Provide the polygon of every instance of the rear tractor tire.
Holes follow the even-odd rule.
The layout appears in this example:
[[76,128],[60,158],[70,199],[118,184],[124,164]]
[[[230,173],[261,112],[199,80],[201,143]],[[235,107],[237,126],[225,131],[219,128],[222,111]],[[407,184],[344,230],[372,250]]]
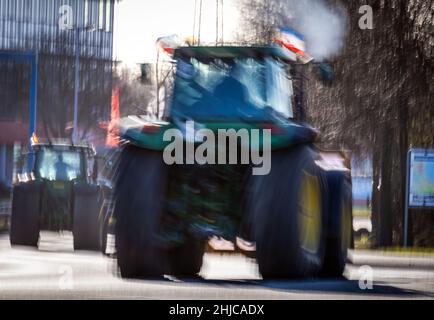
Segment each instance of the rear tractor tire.
[[29,183],[25,184],[19,184],[13,187],[12,212],[11,216],[10,239],[11,245],[17,245],[37,247],[38,245],[40,226],[40,194],[41,189],[39,184]]
[[309,145],[301,145],[288,150],[273,151],[271,172],[267,175],[261,176],[252,176],[248,204],[248,210],[253,228],[253,235],[257,248],[257,260],[260,272],[264,279],[271,278],[298,278],[315,277],[320,272],[324,254],[324,244],[323,244],[325,212],[326,207],[324,194],[326,194],[325,179],[321,170],[315,163],[315,152]]
[[352,247],[353,239],[352,212],[352,199],[351,184],[349,179],[343,172],[333,172],[328,174],[327,179],[330,191],[329,210],[329,220],[328,233],[326,241],[326,247],[323,267],[320,276],[334,278],[341,277],[344,271],[345,265],[347,261],[347,251]]
[[179,277],[193,277],[197,276],[201,269],[203,261],[203,257],[205,249],[205,243],[200,240],[191,239],[181,246],[173,249],[168,252],[168,259],[170,267],[170,274]]
[[158,244],[157,236],[160,223],[166,183],[167,168],[163,162],[162,153],[146,150],[127,144],[122,151],[119,160],[118,174],[115,183],[115,203],[114,216],[116,220],[115,229],[115,235],[117,258],[121,276],[125,278],[150,278],[159,277],[164,274],[164,251]]
[[73,215],[73,238],[74,250],[83,250],[100,251],[99,225],[100,227],[99,217],[100,205],[101,201],[99,200],[100,192],[99,187],[95,185],[83,184],[74,185],[74,202],[73,206],[74,210]]

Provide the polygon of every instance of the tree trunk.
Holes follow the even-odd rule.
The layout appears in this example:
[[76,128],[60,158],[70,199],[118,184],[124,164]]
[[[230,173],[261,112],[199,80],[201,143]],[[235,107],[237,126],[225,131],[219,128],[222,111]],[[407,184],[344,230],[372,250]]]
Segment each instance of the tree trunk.
[[380,231],[380,212],[379,208],[380,194],[379,185],[380,187],[380,150],[374,150],[373,155],[373,173],[372,196],[372,230],[370,240],[372,247],[377,247]]
[[380,226],[377,241],[377,246],[383,247],[392,245],[392,193],[391,183],[392,165],[392,149],[393,131],[389,124],[386,122],[383,129],[382,137],[381,160],[380,166],[381,186],[380,190],[381,196],[379,204],[379,210],[378,214],[380,222]]

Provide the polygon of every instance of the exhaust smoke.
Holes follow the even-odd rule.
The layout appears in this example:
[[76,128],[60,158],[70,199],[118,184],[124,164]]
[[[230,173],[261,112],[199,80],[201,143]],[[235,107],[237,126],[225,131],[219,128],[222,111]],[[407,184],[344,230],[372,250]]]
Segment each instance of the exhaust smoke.
[[[283,22],[287,25],[295,29],[305,37],[307,52],[318,61],[320,61],[331,58],[338,54],[342,48],[344,43],[346,30],[346,21],[347,17],[343,8],[335,4],[333,8],[327,4],[327,1],[321,0],[274,0],[281,2],[283,8],[282,17]],[[336,9],[337,6],[341,9]]]

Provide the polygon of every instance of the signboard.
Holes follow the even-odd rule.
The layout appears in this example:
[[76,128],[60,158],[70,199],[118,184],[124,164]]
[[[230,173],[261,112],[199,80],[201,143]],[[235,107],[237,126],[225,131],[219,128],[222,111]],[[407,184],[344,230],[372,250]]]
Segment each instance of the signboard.
[[409,182],[409,191],[408,195],[409,207],[434,207],[434,149],[430,150],[420,150],[412,149],[410,153]]
[[434,208],[434,149],[410,149],[408,153],[407,162],[407,170],[406,193],[404,219],[404,246],[408,245],[409,212],[409,208]]

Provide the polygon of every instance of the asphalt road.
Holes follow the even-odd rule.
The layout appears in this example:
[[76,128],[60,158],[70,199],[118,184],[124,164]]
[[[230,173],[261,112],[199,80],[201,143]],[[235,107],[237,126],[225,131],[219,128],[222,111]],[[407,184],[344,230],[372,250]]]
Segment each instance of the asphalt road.
[[168,277],[152,280],[123,280],[117,274],[116,261],[97,253],[83,251],[73,252],[72,247],[72,236],[68,233],[62,234],[43,232],[38,250],[34,249],[10,247],[8,234],[0,234],[0,299],[377,299],[434,299],[434,256],[416,257],[404,257],[393,255],[379,255],[366,251],[349,253],[353,263],[347,264],[344,279],[269,281],[261,280],[255,261],[239,255],[228,255],[206,254],[200,278],[194,279],[176,279]]

